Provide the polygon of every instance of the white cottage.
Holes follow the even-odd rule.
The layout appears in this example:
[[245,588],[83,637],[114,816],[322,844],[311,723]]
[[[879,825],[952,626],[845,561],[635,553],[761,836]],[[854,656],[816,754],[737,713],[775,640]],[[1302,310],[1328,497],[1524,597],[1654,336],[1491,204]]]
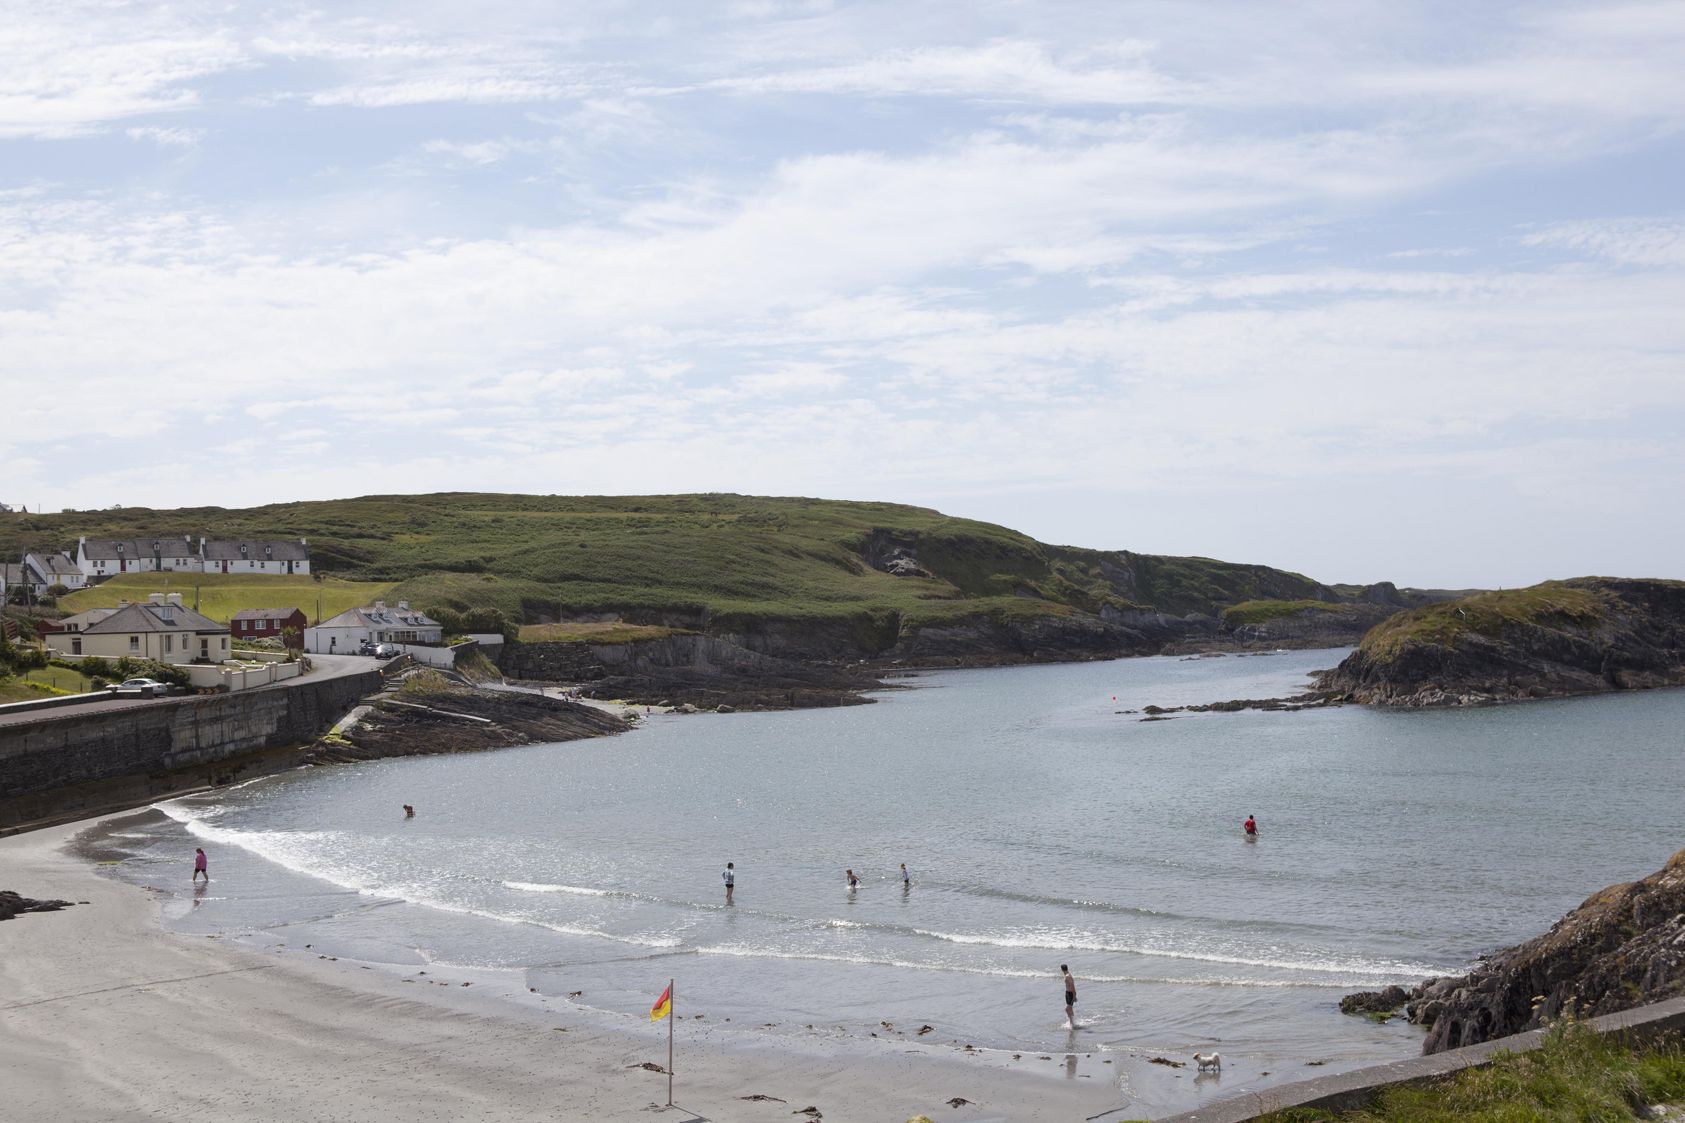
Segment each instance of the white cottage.
[[389,608],[384,601],[376,601],[372,606],[350,609],[305,631],[305,648],[307,652],[322,654],[357,654],[363,643],[438,644],[443,640],[443,625],[418,610],[411,609],[406,601],[399,601],[396,608]]
[[205,572],[236,573],[309,574],[310,570],[307,540],[302,538],[294,540],[201,540],[201,553]]
[[115,540],[79,538],[74,564],[86,577],[101,578],[124,572],[199,571],[204,567],[198,549],[188,535],[177,535]]

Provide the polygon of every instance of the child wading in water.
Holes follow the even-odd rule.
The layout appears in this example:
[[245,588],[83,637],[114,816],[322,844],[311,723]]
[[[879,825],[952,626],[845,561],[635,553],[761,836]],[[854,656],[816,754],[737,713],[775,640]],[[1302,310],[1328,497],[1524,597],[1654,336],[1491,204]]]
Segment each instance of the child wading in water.
[[196,848],[195,852],[194,865],[192,879],[195,883],[202,875],[208,885],[208,861],[205,851],[201,848]]

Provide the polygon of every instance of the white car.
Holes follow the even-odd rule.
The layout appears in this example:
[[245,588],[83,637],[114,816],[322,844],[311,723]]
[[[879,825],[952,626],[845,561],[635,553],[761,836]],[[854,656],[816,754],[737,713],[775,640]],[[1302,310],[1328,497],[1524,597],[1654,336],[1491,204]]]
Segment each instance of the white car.
[[375,657],[383,659],[388,659],[395,658],[403,653],[401,648],[397,645],[389,643],[381,643],[376,646],[374,650]]
[[135,694],[143,696],[163,696],[169,694],[172,688],[169,684],[148,678],[133,678],[114,685],[108,689],[119,694]]

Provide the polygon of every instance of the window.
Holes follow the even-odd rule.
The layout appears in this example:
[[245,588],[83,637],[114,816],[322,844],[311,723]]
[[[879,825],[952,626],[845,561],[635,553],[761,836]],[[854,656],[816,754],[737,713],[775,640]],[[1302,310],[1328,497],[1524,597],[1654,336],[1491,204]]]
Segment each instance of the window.
[[221,649],[225,652],[228,650],[229,640],[226,636],[221,638]]
[[173,652],[173,643],[174,635],[166,633],[163,638],[163,651],[168,654]]
[[130,652],[138,652],[139,648],[139,637],[136,635],[129,635],[129,648]]

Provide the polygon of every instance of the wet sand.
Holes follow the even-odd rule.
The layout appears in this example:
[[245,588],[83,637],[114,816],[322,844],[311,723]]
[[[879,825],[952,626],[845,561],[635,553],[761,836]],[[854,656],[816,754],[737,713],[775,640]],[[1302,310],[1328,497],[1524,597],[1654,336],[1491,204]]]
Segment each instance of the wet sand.
[[639,1066],[666,1063],[666,1026],[630,1021],[622,1028],[560,1002],[496,994],[497,981],[443,968],[425,980],[347,961],[326,961],[303,949],[245,947],[226,939],[172,935],[158,923],[159,908],[168,898],[104,877],[65,847],[90,821],[0,839],[0,885],[31,897],[88,902],[60,912],[29,914],[0,924],[0,1050],[8,1071],[0,1101],[7,1118],[71,1120],[650,1120],[789,1120],[811,1105],[828,1120],[903,1120],[920,1113],[953,1121],[1122,1119],[1131,1075],[1097,1055],[958,1056],[906,1042],[758,1041],[731,1031],[680,1022],[674,1109],[666,1110],[667,1077]]

